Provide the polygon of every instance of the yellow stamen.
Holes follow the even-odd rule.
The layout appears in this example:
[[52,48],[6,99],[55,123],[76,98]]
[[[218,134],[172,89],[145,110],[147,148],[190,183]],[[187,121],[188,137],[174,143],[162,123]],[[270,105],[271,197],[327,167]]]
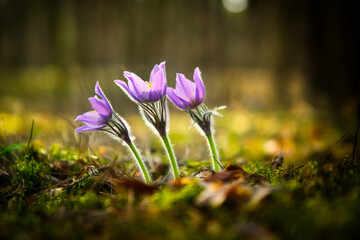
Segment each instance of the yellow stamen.
[[151,88],[153,84],[153,83],[146,82],[148,85],[150,89],[151,89]]

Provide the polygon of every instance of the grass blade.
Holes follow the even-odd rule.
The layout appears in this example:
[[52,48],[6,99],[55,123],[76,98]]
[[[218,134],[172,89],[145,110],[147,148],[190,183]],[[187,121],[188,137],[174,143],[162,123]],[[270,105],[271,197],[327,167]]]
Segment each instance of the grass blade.
[[24,143],[18,143],[11,145],[5,148],[0,152],[0,156],[1,156],[7,153],[8,152],[9,152],[14,149],[20,148],[22,146],[26,144]]
[[31,131],[30,129],[30,134],[27,146],[28,149],[31,142],[33,134],[34,122],[34,117],[32,120]]

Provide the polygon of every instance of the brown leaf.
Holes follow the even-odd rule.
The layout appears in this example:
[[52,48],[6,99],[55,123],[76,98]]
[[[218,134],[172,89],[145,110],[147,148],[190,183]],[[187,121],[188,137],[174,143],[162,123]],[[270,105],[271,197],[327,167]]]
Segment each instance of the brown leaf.
[[264,187],[258,187],[253,189],[253,193],[251,198],[249,202],[249,206],[254,207],[270,194],[274,191],[273,190],[271,187],[267,186],[262,186]]
[[158,190],[158,187],[154,186],[155,185],[146,184],[143,182],[131,179],[125,179],[127,180],[123,180],[117,183],[117,187],[118,189],[133,190],[135,194],[151,194],[155,191]]
[[227,198],[228,194],[234,186],[231,184],[223,184],[219,182],[214,182],[216,183],[204,183],[204,186],[205,190],[197,197],[196,202],[197,205],[202,206],[206,205],[217,206],[221,205]]
[[209,182],[225,182],[230,181],[234,179],[232,173],[228,171],[223,171],[219,172],[216,172],[215,174],[207,176],[204,180],[204,181]]
[[246,202],[250,200],[252,196],[252,188],[243,184],[242,182],[236,181],[232,181],[234,182],[224,184],[220,182],[209,182],[211,183],[203,182],[201,183],[205,189],[198,197],[195,202],[200,206],[207,205],[218,206],[225,202],[228,198],[235,201],[244,201]]
[[238,165],[234,165],[228,164],[225,168],[225,170],[220,172],[216,172],[216,173],[205,178],[204,180],[208,182],[218,181],[227,182],[236,180],[240,179],[247,180],[249,176],[249,174]]
[[265,227],[264,226],[253,223],[242,223],[235,226],[235,230],[246,237],[245,239],[256,240],[263,240],[276,239],[270,231]]
[[216,172],[211,169],[210,169],[204,168],[206,169],[202,169],[198,171],[191,175],[194,177],[198,179],[202,180],[214,174],[216,174],[214,173]]
[[194,180],[188,177],[184,177],[182,178],[176,179],[171,182],[171,186],[175,187],[179,187],[179,188],[183,187],[183,186],[188,184],[192,182]]

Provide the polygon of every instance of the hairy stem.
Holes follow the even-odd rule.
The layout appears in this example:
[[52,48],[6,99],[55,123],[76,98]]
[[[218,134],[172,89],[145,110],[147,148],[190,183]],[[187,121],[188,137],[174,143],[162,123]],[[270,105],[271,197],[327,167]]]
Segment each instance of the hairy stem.
[[167,134],[161,136],[161,137],[165,145],[166,149],[168,153],[169,158],[172,169],[173,175],[174,175],[174,179],[178,179],[179,177],[179,172],[176,160],[169,140]]
[[142,173],[144,179],[147,184],[150,183],[151,180],[147,170],[144,163],[141,158],[137,150],[131,141],[130,141],[126,143],[128,144],[128,145],[134,154],[137,162],[140,167],[140,169]]
[[199,115],[200,118],[202,118],[202,116],[201,112],[198,107],[199,106],[196,106],[196,110]]
[[213,167],[216,172],[220,170],[220,166],[219,166],[217,153],[215,145],[212,134],[209,134],[205,136],[207,137],[211,152],[212,153]]

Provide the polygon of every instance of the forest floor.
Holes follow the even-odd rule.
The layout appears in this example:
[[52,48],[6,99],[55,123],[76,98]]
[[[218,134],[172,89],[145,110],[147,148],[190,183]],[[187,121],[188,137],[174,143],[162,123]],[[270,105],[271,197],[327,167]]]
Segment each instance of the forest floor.
[[174,115],[171,119],[170,137],[177,155],[182,177],[174,182],[168,171],[167,159],[158,142],[143,125],[140,118],[130,117],[129,122],[133,127],[134,134],[152,173],[153,184],[144,184],[130,155],[121,145],[99,133],[74,134],[72,125],[60,118],[38,114],[33,115],[22,112],[1,112],[0,124],[0,239],[356,239],[360,233],[358,220],[360,216],[360,175],[359,160],[352,156],[354,131],[346,133],[346,128],[340,127],[326,117],[319,116],[308,109],[298,107],[296,111],[269,113],[252,113],[244,111],[240,113],[224,112],[224,117],[216,120],[216,138],[223,167],[223,171],[212,173],[206,143],[194,129],[186,130],[191,124],[186,115]]

